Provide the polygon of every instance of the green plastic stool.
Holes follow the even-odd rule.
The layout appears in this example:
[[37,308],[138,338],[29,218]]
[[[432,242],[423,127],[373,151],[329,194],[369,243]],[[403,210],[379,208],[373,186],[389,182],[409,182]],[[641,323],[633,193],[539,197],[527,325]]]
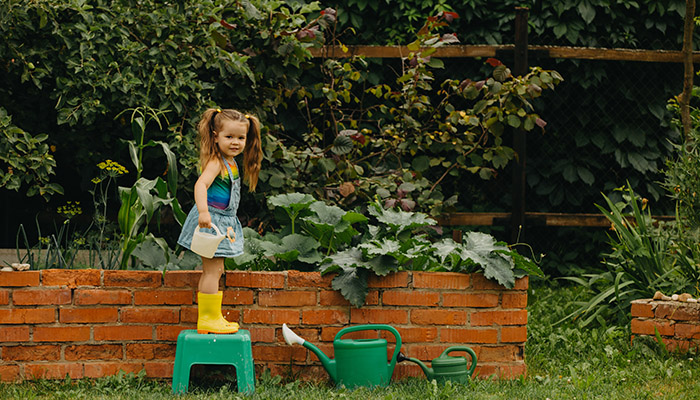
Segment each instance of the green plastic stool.
[[188,392],[191,365],[199,364],[234,365],[236,372],[238,391],[244,393],[251,394],[255,391],[254,383],[255,377],[250,335],[249,331],[241,329],[236,334],[198,334],[196,330],[182,330],[178,336],[173,374],[172,389],[174,394],[182,394]]

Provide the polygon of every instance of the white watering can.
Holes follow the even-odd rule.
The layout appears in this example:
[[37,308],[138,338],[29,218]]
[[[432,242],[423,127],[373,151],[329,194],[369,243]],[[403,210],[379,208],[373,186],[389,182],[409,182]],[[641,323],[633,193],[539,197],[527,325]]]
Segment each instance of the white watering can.
[[191,244],[191,250],[202,257],[213,258],[214,255],[220,243],[227,235],[222,234],[218,227],[212,223],[212,226],[217,234],[213,234],[201,231],[199,227],[194,231]]

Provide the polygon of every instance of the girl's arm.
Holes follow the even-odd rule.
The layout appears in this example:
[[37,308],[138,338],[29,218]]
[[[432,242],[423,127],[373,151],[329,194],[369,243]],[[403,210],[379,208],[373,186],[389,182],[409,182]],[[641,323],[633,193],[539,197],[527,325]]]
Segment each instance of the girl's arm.
[[200,228],[211,228],[211,218],[207,204],[207,190],[213,182],[220,171],[220,165],[214,160],[210,160],[206,165],[202,173],[194,185],[194,194],[196,206],[199,214],[198,224]]

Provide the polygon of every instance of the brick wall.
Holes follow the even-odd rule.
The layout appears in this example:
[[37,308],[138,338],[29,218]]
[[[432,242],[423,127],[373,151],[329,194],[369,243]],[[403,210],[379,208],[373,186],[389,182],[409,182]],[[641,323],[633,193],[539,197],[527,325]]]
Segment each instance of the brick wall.
[[[225,316],[251,332],[256,373],[268,368],[275,374],[288,374],[290,365],[303,376],[326,376],[316,356],[302,347],[285,345],[281,333],[281,324],[286,323],[298,334],[332,356],[332,339],[343,326],[381,322],[395,326],[402,336],[404,355],[427,361],[432,360],[450,345],[468,345],[474,349],[478,358],[477,372],[482,376],[515,377],[527,372],[523,354],[527,333],[527,278],[518,279],[515,289],[508,290],[476,274],[402,272],[370,280],[366,306],[355,309],[331,286],[332,276],[294,271],[276,272],[229,271],[223,281]],[[197,320],[196,288],[200,271],[116,271],[89,269],[85,270],[50,270],[0,273],[0,380],[11,381],[34,378],[103,377],[120,371],[135,372],[145,369],[147,377],[171,378],[177,336],[182,329],[195,329]],[[421,376],[422,372],[415,364],[404,362],[396,367],[395,378],[412,375]]]
[[649,299],[635,300],[631,305],[631,331],[633,335],[655,337],[655,332],[658,332],[669,351],[686,351],[700,346],[700,304],[675,301],[661,301]]

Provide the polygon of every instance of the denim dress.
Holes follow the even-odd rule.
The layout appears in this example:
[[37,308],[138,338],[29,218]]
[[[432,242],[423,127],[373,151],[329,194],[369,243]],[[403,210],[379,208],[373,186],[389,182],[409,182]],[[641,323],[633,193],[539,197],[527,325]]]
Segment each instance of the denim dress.
[[[220,243],[213,257],[223,257],[230,258],[243,254],[243,249],[244,241],[241,223],[237,217],[237,211],[240,200],[240,193],[241,181],[240,176],[233,180],[233,175],[228,163],[223,160],[228,172],[229,180],[232,180],[230,190],[230,197],[228,205],[225,209],[216,208],[208,205],[208,209],[211,216],[211,222],[218,227],[221,232],[227,236]],[[199,215],[196,204],[195,204],[189,213],[183,225],[181,233],[178,239],[178,244],[188,249],[191,249],[191,243],[193,234],[198,227],[198,221]],[[213,228],[202,228],[202,232],[207,232],[213,234],[217,234]]]

